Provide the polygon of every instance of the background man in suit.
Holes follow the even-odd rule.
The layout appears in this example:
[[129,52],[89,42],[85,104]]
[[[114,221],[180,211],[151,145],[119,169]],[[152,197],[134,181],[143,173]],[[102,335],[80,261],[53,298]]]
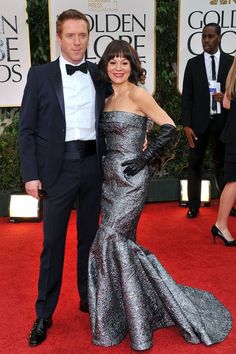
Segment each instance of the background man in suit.
[[99,73],[96,65],[85,60],[85,54],[89,38],[89,23],[85,15],[76,10],[70,9],[59,15],[57,19],[57,38],[61,48],[61,55],[56,61],[30,68],[22,102],[20,122],[20,154],[23,178],[25,185],[26,192],[35,198],[39,198],[42,189],[46,194],[43,204],[44,226],[44,240],[40,263],[40,269],[36,307],[37,317],[29,337],[29,345],[34,346],[39,344],[46,339],[46,333],[52,322],[52,315],[57,304],[61,287],[66,233],[71,210],[74,204],[77,212],[78,254],[78,289],[80,296],[80,310],[88,313],[87,285],[89,251],[98,227],[100,210],[101,179],[100,160],[106,149],[104,138],[100,132],[98,123],[100,114],[103,108],[105,97],[111,93],[110,88],[103,85],[99,79]]
[[221,86],[220,92],[215,93],[213,102],[217,102],[222,103],[226,79],[229,70],[233,61],[233,57],[220,51],[219,47],[221,38],[221,29],[219,25],[214,23],[209,23],[203,28],[202,37],[203,53],[189,60],[185,70],[183,85],[182,102],[182,122],[184,129],[190,148],[188,182],[188,189],[189,209],[187,213],[187,218],[193,218],[197,217],[200,206],[201,180],[201,169],[206,150],[211,140],[213,150],[212,159],[215,165],[216,179],[219,190],[223,190],[223,177],[224,144],[220,141],[220,135],[226,122],[227,112],[222,106],[220,114],[211,114],[210,105],[212,103],[210,99],[209,86],[211,81],[219,82]]

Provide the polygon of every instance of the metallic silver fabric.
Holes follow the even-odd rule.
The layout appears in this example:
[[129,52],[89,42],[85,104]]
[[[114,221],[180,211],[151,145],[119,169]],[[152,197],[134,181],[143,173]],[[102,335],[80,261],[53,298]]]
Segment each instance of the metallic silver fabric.
[[202,342],[209,345],[223,341],[232,327],[231,316],[227,309],[209,292],[177,284],[163,267],[155,256],[136,243],[136,228],[146,198],[148,178],[148,169],[146,168],[134,177],[128,177],[124,175],[121,163],[140,154],[145,136],[147,118],[126,112],[104,112],[101,123],[107,140],[108,152],[104,161],[105,180],[103,186],[102,209],[102,221],[91,249],[89,264],[89,305],[93,340],[94,344],[107,347],[118,343],[129,333],[132,348],[136,350],[146,350],[152,346],[152,334],[155,329],[174,325],[178,327],[184,338],[191,343],[198,343]]

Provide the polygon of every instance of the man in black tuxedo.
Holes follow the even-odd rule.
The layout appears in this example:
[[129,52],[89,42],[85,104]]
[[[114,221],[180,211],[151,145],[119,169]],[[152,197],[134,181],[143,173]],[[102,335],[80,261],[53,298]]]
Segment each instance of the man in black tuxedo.
[[30,333],[29,342],[30,346],[36,346],[46,339],[46,333],[52,322],[52,315],[57,304],[61,287],[66,233],[71,210],[75,205],[77,213],[78,253],[78,289],[80,297],[80,311],[88,312],[87,286],[88,270],[88,259],[90,247],[93,241],[99,224],[101,185],[102,177],[100,161],[106,150],[104,138],[99,128],[99,117],[104,105],[105,97],[111,94],[111,88],[101,83],[98,70],[96,65],[85,60],[85,53],[88,45],[89,35],[89,23],[85,15],[76,10],[70,9],[60,14],[57,19],[57,38],[61,48],[61,56],[55,61],[43,65],[32,67],[29,71],[21,107],[20,122],[20,155],[23,178],[26,192],[35,198],[39,198],[43,191],[46,196],[43,201],[44,229],[44,236],[43,249],[40,261],[40,269],[36,307],[37,318]]
[[[220,135],[226,122],[227,112],[221,105],[221,113],[217,114],[211,114],[210,105],[217,102],[222,103],[225,86],[226,78],[233,61],[233,57],[220,51],[221,29],[219,25],[214,23],[209,23],[203,28],[202,37],[203,53],[189,60],[186,67],[183,82],[182,105],[182,122],[184,129],[190,148],[188,182],[188,189],[189,209],[187,213],[187,218],[193,218],[197,217],[200,206],[201,180],[201,169],[208,144],[211,141],[213,150],[212,159],[215,166],[216,175],[216,179],[219,190],[223,190],[223,173],[224,145],[220,140]],[[221,86],[220,92],[215,93],[212,103],[210,99],[209,86],[211,81],[219,82]]]

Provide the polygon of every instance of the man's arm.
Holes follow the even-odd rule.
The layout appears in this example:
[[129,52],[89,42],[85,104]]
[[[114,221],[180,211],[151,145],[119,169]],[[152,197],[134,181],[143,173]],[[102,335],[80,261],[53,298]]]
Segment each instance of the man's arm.
[[182,114],[181,112],[182,125],[185,127],[191,127],[191,120],[193,101],[193,82],[191,64],[188,60],[185,70],[183,82],[182,101]]
[[38,171],[36,157],[36,138],[35,134],[37,125],[38,110],[37,97],[37,90],[36,86],[37,82],[36,78],[34,74],[34,70],[31,68],[29,71],[26,86],[24,92],[20,113],[19,138],[20,154],[20,158],[23,181],[26,182],[25,187],[27,193],[35,197],[38,197],[38,189],[41,188],[41,183],[38,178]]
[[197,139],[197,137],[194,131],[191,126],[192,126],[191,121],[192,112],[193,98],[193,83],[191,65],[189,61],[188,62],[185,70],[183,83],[182,102],[182,122],[184,129],[184,131],[188,141],[190,147],[193,148],[195,147],[195,142]]

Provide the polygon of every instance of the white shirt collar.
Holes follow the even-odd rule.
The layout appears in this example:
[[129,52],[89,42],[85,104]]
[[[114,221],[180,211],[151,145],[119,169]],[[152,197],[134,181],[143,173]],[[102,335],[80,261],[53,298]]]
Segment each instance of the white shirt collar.
[[214,55],[215,58],[219,60],[220,56],[220,51],[218,48],[218,51],[216,53],[212,54],[210,54],[206,52],[204,52],[204,54],[205,58],[209,58],[213,55]]
[[74,64],[66,60],[62,55],[62,53],[59,58],[60,68],[65,72],[66,72],[66,68],[65,65],[68,64],[76,66],[82,65],[80,64],[85,63],[85,58],[83,58],[81,62],[77,64]]

